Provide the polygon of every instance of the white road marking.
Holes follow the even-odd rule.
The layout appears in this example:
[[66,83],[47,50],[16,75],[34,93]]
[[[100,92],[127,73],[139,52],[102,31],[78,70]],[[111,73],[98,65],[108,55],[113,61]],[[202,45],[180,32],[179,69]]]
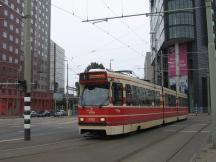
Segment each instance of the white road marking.
[[201,133],[209,133],[211,131],[201,131]]
[[[190,131],[181,131],[181,133],[197,133],[199,131],[192,130]],[[202,131],[199,133],[209,133],[209,131]]]
[[202,125],[200,126],[208,125],[204,123],[199,123],[195,125]]
[[168,129],[163,131],[167,132],[175,132],[177,130],[172,130],[171,130]]
[[0,143],[8,142],[15,141],[23,140],[23,138],[18,138],[16,139],[11,139],[5,140],[1,140]]
[[199,131],[192,130],[190,131],[181,131],[181,133],[195,133]]

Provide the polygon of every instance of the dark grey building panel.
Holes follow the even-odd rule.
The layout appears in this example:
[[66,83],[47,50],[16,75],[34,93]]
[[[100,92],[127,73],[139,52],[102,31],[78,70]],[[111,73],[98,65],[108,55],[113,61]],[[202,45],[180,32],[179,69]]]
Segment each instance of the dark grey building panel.
[[[159,37],[157,37],[158,33],[154,38],[153,35],[151,40],[152,46],[152,53],[155,53],[152,58],[153,62],[158,59],[157,66],[161,67],[160,55],[161,51],[167,53],[169,47],[174,45],[176,43],[187,43],[187,50],[189,74],[188,78],[189,88],[190,104],[191,108],[197,105],[198,107],[203,108],[204,111],[207,111],[207,93],[208,69],[208,49],[207,26],[206,19],[205,0],[158,0],[163,6],[164,10],[169,11],[179,9],[189,8],[194,7],[201,7],[194,10],[181,11],[168,13],[162,16],[161,17],[164,24],[163,30],[165,35],[165,39],[161,39],[163,42],[154,46],[157,42]],[[153,23],[160,18],[156,17],[151,17],[151,29],[154,29],[154,31],[160,31],[160,26]],[[157,7],[157,0],[151,0],[151,10],[154,11],[154,7]],[[165,73],[164,81],[166,84],[168,75]],[[165,59],[163,63],[165,68],[167,65],[167,60]],[[215,0],[213,0],[213,5],[215,11],[216,9]],[[161,76],[157,76],[156,81]],[[212,21],[216,21],[215,17]],[[216,31],[216,28],[213,29]],[[216,17],[216,13],[214,16]]]

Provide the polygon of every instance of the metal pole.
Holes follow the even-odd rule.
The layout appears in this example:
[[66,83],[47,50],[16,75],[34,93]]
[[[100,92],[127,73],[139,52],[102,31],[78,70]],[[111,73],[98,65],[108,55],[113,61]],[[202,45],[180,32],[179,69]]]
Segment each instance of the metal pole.
[[16,108],[15,113],[18,114],[19,110],[18,112],[19,106],[19,86],[20,86],[18,82],[19,80],[19,69],[17,72],[17,79],[16,92]]
[[110,59],[110,72],[111,70],[111,63],[112,59]]
[[66,109],[67,112],[69,117],[69,98],[68,93],[69,95],[68,90],[68,59],[67,61],[67,85],[66,89],[67,91],[66,98],[67,102],[66,100],[67,104],[66,102],[67,106],[66,104],[67,108],[66,107],[67,111]]
[[212,114],[212,134],[213,148],[215,148],[216,150],[216,85],[215,87],[216,75],[215,73],[216,69],[216,54],[214,38],[213,25],[212,7],[211,0],[205,0],[206,8],[207,23],[208,37],[208,50],[209,64],[209,68],[210,94],[210,103]]
[[163,51],[161,51],[161,86],[164,87],[164,77],[163,64]]
[[68,60],[67,62],[67,95],[68,93]]
[[158,79],[157,74],[157,69],[158,71],[157,63],[157,59],[158,55],[157,57],[156,55],[155,60],[154,73],[154,84],[157,84],[157,79],[158,81],[157,77]]
[[56,91],[56,45],[54,42],[54,61],[53,59],[54,63],[54,70],[53,68],[54,74],[54,94]]
[[112,61],[114,61],[114,59],[110,59],[110,71],[112,71]]
[[111,59],[110,61],[110,72],[111,70]]
[[24,78],[26,82],[26,89],[24,101],[25,105],[24,106],[24,140],[27,141],[31,140],[31,132],[30,125],[31,121],[30,116],[31,106],[30,108],[31,96],[31,64],[32,60],[31,51],[31,13],[32,7],[31,0],[25,0],[25,13],[24,20],[25,18],[24,25],[24,49],[25,61]]
[[180,90],[179,86],[179,82],[180,70],[179,72],[180,68],[179,70],[180,65],[179,60],[179,45],[177,42],[175,45],[175,49],[176,63],[176,91],[179,92]]

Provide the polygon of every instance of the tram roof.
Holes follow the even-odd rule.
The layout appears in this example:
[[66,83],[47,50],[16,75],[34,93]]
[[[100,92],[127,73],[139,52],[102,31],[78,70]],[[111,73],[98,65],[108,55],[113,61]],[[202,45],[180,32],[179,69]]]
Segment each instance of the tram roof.
[[111,77],[119,79],[121,79],[131,82],[135,82],[133,83],[149,86],[153,88],[160,89],[161,89],[161,86],[155,84],[141,79],[137,77],[134,75],[132,75],[124,73],[117,71],[118,72],[107,71],[108,76]]
[[[148,81],[143,80],[139,78],[134,75],[132,75],[126,71],[111,71],[104,69],[92,69],[88,72],[85,73],[98,73],[96,72],[101,73],[99,72],[103,73],[107,73],[108,77],[111,78],[120,79],[130,82],[135,82],[133,83],[143,85],[147,86],[152,87],[152,88],[161,90],[162,87],[153,83],[152,83]],[[168,88],[164,87],[164,90],[169,93],[172,94],[177,92],[174,90],[172,90]],[[188,95],[178,92],[178,96],[184,97],[188,97],[186,96]]]

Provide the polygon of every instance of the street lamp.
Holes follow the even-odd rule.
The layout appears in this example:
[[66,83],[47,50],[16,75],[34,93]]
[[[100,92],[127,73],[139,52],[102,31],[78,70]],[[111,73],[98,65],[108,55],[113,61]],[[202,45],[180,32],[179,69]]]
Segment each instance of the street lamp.
[[114,59],[110,59],[110,71],[112,71],[112,61],[114,61]]
[[67,79],[66,92],[66,111],[68,114],[69,116],[69,102],[68,89],[68,60],[63,60],[66,61],[67,61]]

